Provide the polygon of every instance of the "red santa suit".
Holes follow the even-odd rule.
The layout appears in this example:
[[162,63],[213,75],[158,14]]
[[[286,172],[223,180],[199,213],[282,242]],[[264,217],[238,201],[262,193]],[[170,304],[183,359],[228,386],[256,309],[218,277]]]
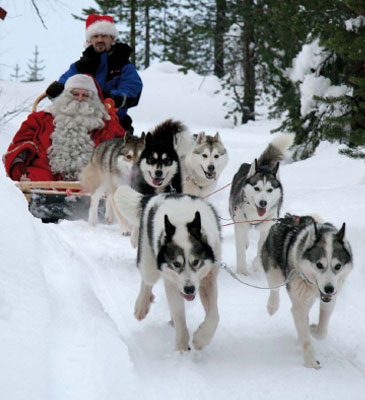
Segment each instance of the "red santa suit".
[[[52,143],[51,136],[55,129],[53,115],[44,111],[31,113],[20,127],[8,149],[7,153],[3,156],[3,160],[7,174],[14,180],[19,180],[19,174],[13,173],[12,168],[20,160],[24,161],[26,169],[26,177],[33,181],[47,181],[62,180],[62,175],[58,173],[56,174],[52,173],[47,152]],[[104,121],[105,125],[103,128],[94,130],[89,133],[95,147],[103,141],[117,137],[124,137],[125,131],[113,117],[108,121]]]

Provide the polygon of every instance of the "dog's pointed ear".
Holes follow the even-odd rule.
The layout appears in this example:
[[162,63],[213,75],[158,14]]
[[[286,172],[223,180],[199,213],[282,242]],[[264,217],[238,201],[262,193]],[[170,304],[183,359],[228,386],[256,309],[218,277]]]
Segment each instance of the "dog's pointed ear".
[[152,135],[151,132],[148,132],[145,137],[145,143],[146,145],[151,143],[152,139]]
[[124,143],[126,143],[130,138],[132,136],[130,132],[128,131],[126,131],[124,137]]
[[251,165],[247,175],[247,178],[249,178],[255,175],[256,172],[258,168],[257,159],[255,159],[253,163]]
[[198,135],[196,140],[197,144],[202,144],[204,142],[205,138],[205,132],[200,132]]
[[272,172],[275,178],[276,177],[277,177],[278,172],[280,164],[278,161],[277,163],[273,169],[272,168]]
[[165,228],[166,238],[166,242],[170,242],[172,239],[173,235],[174,235],[176,230],[175,226],[171,224],[167,215],[168,214],[165,214],[164,219]]
[[341,242],[343,242],[343,241],[345,234],[345,230],[346,226],[345,221],[342,226],[339,231],[338,231],[336,235],[337,239]]
[[216,133],[213,139],[215,142],[221,142],[220,136],[218,131],[217,133],[216,131]]
[[201,219],[199,211],[196,211],[195,216],[192,222],[186,224],[189,233],[193,236],[197,237],[200,236],[201,230]]
[[141,137],[140,136],[141,140],[145,141],[146,133],[143,131],[142,130]]

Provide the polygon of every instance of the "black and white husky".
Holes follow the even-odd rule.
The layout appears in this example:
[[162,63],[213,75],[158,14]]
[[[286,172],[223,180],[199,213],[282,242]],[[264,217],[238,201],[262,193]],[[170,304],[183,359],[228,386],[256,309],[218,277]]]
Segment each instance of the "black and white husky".
[[[345,222],[338,231],[332,224],[317,222],[313,217],[307,216],[300,217],[288,215],[278,223],[272,226],[262,249],[262,262],[270,287],[277,287],[289,278],[287,290],[292,303],[292,313],[296,327],[299,341],[301,345],[305,364],[307,367],[320,368],[320,364],[317,360],[311,340],[311,335],[318,339],[324,338],[327,334],[329,320],[334,309],[338,293],[345,279],[352,268],[352,254],[350,246],[345,237]],[[272,315],[279,309],[279,289],[272,289],[267,304],[268,313]],[[320,311],[318,324],[309,325],[309,312],[316,298],[320,298]]]
[[188,131],[178,132],[175,138],[176,149],[179,155],[181,162],[183,177],[183,192],[194,195],[204,197],[211,193],[215,189],[218,179],[228,162],[228,154],[224,145],[218,132],[214,136],[208,135],[203,132],[192,136]]
[[164,284],[173,324],[175,328],[175,350],[180,351],[187,351],[189,347],[189,336],[185,316],[184,300],[193,301],[198,291],[206,314],[204,320],[193,336],[192,342],[195,349],[201,349],[209,344],[216,330],[219,318],[217,304],[217,281],[218,267],[215,261],[220,259],[221,251],[220,229],[217,215],[213,207],[200,198],[184,194],[164,194],[152,196],[143,196],[127,186],[122,186],[117,191],[115,196],[120,212],[129,219],[132,224],[140,223],[140,230],[138,246],[137,264],[142,277],[140,291],[136,301],[134,314],[138,320],[142,320],[147,315],[154,297],[152,293],[153,286],[159,278],[163,278]]
[[[259,159],[254,161],[251,165],[246,163],[242,164],[233,179],[230,193],[229,206],[230,214],[235,223],[236,261],[237,269],[237,273],[248,274],[246,258],[246,250],[248,247],[248,233],[250,228],[254,227],[260,232],[260,236],[257,255],[253,262],[253,267],[256,271],[261,264],[260,259],[261,248],[269,230],[273,223],[271,220],[278,217],[283,199],[283,190],[279,176],[279,163],[282,159],[285,151],[292,143],[293,139],[292,135],[282,135],[273,140],[261,155]],[[252,221],[247,223],[243,221]]]
[[178,155],[174,147],[174,135],[179,132],[186,129],[179,121],[168,120],[155,127],[152,133],[148,132],[145,138],[145,147],[140,156],[139,161],[132,174],[131,185],[134,189],[143,194],[168,193],[182,193],[181,170],[180,163]]

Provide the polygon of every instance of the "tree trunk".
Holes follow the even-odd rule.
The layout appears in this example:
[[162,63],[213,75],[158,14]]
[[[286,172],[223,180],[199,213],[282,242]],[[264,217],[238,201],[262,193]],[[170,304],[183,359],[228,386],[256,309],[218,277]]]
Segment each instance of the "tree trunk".
[[130,44],[133,50],[133,52],[131,56],[131,60],[134,65],[136,62],[135,50],[136,46],[136,0],[130,0],[130,25],[131,23],[130,30]]
[[145,53],[144,68],[148,68],[150,64],[150,12],[149,14],[150,9],[149,4],[146,4],[145,9]]
[[226,11],[227,9],[226,0],[216,0],[216,23],[214,35],[214,75],[220,78],[224,77],[224,38],[226,18]]
[[[254,32],[252,21],[248,13],[244,18],[244,26],[242,32],[243,67],[244,83],[243,114],[242,112],[242,123],[246,123],[250,120],[255,120],[255,96],[256,92],[255,77],[255,55]],[[249,0],[252,8],[252,0]]]

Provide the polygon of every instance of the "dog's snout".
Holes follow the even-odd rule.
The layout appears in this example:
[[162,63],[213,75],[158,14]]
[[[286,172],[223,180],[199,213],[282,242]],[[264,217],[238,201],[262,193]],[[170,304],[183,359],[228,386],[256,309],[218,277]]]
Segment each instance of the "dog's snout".
[[259,203],[260,207],[265,208],[267,205],[267,201],[263,200],[259,200],[261,201]]
[[208,170],[209,172],[213,172],[215,170],[215,166],[211,164],[211,165],[208,166]]
[[161,171],[163,170],[156,170],[155,173],[155,177],[158,178],[162,177],[163,172]]
[[195,292],[195,286],[191,285],[189,286],[184,286],[184,293],[187,294],[194,294]]
[[334,289],[333,285],[329,284],[325,286],[324,289],[325,293],[328,294],[332,294],[334,293]]

